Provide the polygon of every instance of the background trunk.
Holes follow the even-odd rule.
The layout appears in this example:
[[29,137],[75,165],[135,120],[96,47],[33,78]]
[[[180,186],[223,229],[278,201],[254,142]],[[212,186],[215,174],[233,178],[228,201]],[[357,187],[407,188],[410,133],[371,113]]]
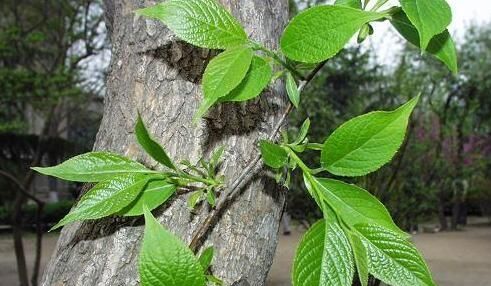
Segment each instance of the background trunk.
[[448,230],[448,222],[447,218],[445,214],[445,208],[446,200],[444,194],[444,192],[440,190],[438,194],[438,215],[440,226],[440,231],[444,231]]
[[[208,154],[216,147],[223,144],[226,148],[223,170],[229,181],[234,180],[255,153],[257,138],[266,137],[277,121],[286,104],[281,85],[277,85],[260,100],[244,105],[226,104],[212,110],[209,116],[198,125],[193,125],[191,121],[202,97],[199,81],[210,55],[209,51],[193,47],[178,40],[161,23],[136,17],[133,10],[155,3],[148,1],[125,1],[105,0],[107,25],[111,34],[113,56],[107,86],[104,115],[94,149],[115,151],[145,162],[149,167],[157,164],[142,153],[135,140],[133,132],[138,109],[152,134],[161,142],[176,160],[190,159],[195,162],[202,153]],[[261,175],[254,179],[235,202],[225,211],[219,222],[209,235],[205,245],[214,245],[216,253],[213,270],[217,276],[223,278],[229,284],[239,281],[244,285],[263,285],[273,257],[277,240],[278,224],[284,201],[284,196],[272,181]],[[44,274],[42,285],[138,285],[138,279],[136,263],[143,230],[142,219],[109,218],[94,222],[74,223],[63,228],[57,248]],[[251,37],[271,47],[275,46],[288,18],[287,1],[267,0],[226,0],[221,1],[243,24]],[[162,223],[188,242],[196,228],[203,220],[208,210],[204,207],[198,210],[198,215],[192,215],[186,207],[186,197],[178,197],[155,212]]]

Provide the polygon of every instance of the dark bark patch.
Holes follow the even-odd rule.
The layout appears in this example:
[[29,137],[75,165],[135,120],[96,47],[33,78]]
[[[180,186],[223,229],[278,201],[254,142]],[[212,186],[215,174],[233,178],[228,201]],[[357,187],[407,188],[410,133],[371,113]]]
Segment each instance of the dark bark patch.
[[155,49],[147,51],[145,53],[168,65],[168,67],[177,71],[178,77],[186,81],[198,84],[200,81],[211,55],[216,53],[206,49],[196,47],[182,41],[176,40],[168,43]]

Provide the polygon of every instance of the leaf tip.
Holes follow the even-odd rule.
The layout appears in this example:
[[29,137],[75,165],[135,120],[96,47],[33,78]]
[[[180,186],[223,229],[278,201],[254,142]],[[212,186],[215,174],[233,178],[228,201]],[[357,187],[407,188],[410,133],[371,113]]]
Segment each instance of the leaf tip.
[[457,63],[455,60],[455,62],[449,65],[448,66],[449,69],[452,73],[452,75],[457,76],[459,73],[459,68]]
[[147,8],[142,8],[134,10],[133,13],[137,16],[151,17],[148,12],[150,7],[145,7]]
[[65,225],[64,221],[62,220],[64,219],[61,220],[56,224],[49,229],[48,232],[52,232],[52,231],[56,230]]
[[42,168],[43,167],[37,167],[31,166],[30,169],[40,173]]
[[202,117],[197,114],[195,114],[192,120],[192,124],[194,127],[198,126],[199,123]]
[[408,102],[401,106],[401,108],[410,110],[410,112],[412,112],[419,101],[421,96],[421,93],[419,93],[419,94],[408,101]]
[[159,6],[163,6],[158,4],[157,5],[146,7],[134,10],[133,13],[138,16],[142,16],[152,18],[158,18],[158,14],[157,16]]
[[205,99],[201,104],[195,114],[193,118],[192,123],[195,125],[197,125],[202,117],[206,114],[211,107],[217,101],[215,100],[211,100]]
[[50,176],[52,175],[52,171],[51,173],[50,171],[52,167],[31,167],[29,168],[41,174]]

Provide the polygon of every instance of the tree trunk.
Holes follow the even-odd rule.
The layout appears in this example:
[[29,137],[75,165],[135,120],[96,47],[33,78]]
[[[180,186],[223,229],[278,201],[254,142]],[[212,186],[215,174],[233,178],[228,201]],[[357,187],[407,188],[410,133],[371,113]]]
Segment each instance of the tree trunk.
[[464,202],[465,193],[464,180],[464,145],[465,141],[464,128],[465,120],[467,116],[468,107],[466,106],[464,113],[465,116],[460,120],[457,126],[457,152],[456,157],[457,157],[455,169],[456,169],[456,178],[453,184],[454,191],[452,203],[451,230],[457,230],[459,223],[459,218],[461,215],[461,209]]
[[456,179],[454,185],[454,193],[452,209],[451,228],[453,230],[458,230],[459,218],[461,219],[463,204],[465,204],[466,190],[467,190],[464,171],[465,159],[465,151],[464,147],[465,143],[465,128],[466,122],[471,111],[471,107],[475,97],[476,91],[474,87],[471,87],[467,95],[466,105],[462,108],[463,112],[459,117],[459,120],[456,127],[457,135],[457,150],[455,168]]
[[445,199],[444,192],[443,191],[439,191],[438,195],[437,193],[438,199],[438,215],[440,226],[440,231],[444,231],[448,230],[448,223],[447,218],[445,214],[445,205],[446,201]]
[[[163,25],[155,21],[138,18],[133,11],[154,2],[137,0],[125,1],[105,0],[105,9],[107,24],[111,36],[113,53],[108,81],[103,118],[94,149],[114,151],[136,159],[151,167],[156,166],[155,162],[148,158],[137,145],[133,131],[138,109],[150,131],[166,148],[175,160],[189,159],[195,162],[202,153],[208,154],[215,148],[221,145],[226,146],[225,159],[222,169],[228,181],[233,181],[256,153],[257,139],[266,137],[270,133],[286,105],[284,92],[280,85],[276,85],[259,100],[242,105],[226,104],[213,109],[207,119],[202,120],[201,124],[193,125],[192,119],[202,97],[199,81],[210,55],[210,51],[196,48],[180,41]],[[280,216],[284,202],[284,195],[274,183],[264,175],[260,173],[243,191],[236,201],[232,202],[206,239],[205,246],[214,245],[216,253],[213,268],[214,273],[228,284],[240,281],[242,285],[263,285],[271,264],[277,242]],[[54,254],[44,274],[42,285],[138,285],[137,258],[143,233],[143,222],[141,218],[127,219],[114,217],[97,221],[70,224],[63,229]],[[221,2],[243,23],[250,37],[274,48],[288,18],[287,1],[267,0],[225,0]],[[186,205],[186,196],[181,196],[154,212],[165,226],[189,243],[193,233],[204,219],[208,210],[203,206],[196,215],[191,214]]]
[[[441,173],[441,160],[443,151],[443,147],[445,139],[445,128],[447,128],[447,122],[450,109],[452,101],[457,94],[458,89],[451,93],[447,96],[442,112],[438,112],[433,110],[438,117],[438,141],[436,147],[435,153],[435,157],[433,161],[433,165],[430,170],[430,174],[428,177],[427,182],[430,186],[434,183],[438,190],[437,194],[438,202],[437,210],[438,214],[438,218],[440,223],[440,231],[446,231],[448,228],[448,222],[445,214],[446,200],[446,196],[448,189],[444,186],[445,182],[445,177],[449,175]],[[430,103],[431,106],[431,100]]]
[[25,200],[25,196],[20,192],[18,192],[15,197],[12,219],[12,230],[14,244],[14,248],[16,259],[17,265],[17,269],[20,286],[29,286],[28,277],[27,266],[23,242],[22,227],[22,207]]

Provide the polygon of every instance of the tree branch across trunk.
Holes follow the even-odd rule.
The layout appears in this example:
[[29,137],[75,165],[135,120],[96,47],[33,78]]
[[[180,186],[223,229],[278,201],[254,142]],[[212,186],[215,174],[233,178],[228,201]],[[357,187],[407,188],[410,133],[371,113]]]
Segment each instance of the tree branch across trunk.
[[[257,151],[257,153],[240,175],[233,182],[223,197],[220,198],[215,207],[207,216],[203,223],[195,233],[189,247],[195,252],[201,247],[201,244],[209,231],[212,227],[229,202],[233,200],[237,195],[264,166],[260,164],[261,154]],[[290,113],[293,109],[291,101],[287,106],[280,119],[268,137],[268,140],[273,141],[276,139],[279,132],[284,125]],[[316,66],[316,67],[305,79],[301,81],[298,87],[298,91],[300,94],[327,62],[325,61]]]
[[[149,130],[175,160],[199,161],[201,154],[210,154],[217,146],[227,146],[221,171],[228,178],[240,178],[245,168],[262,169],[258,164],[249,164],[257,155],[256,144],[258,138],[267,138],[283,125],[287,101],[283,84],[278,82],[258,100],[240,104],[224,104],[212,109],[199,125],[193,124],[192,119],[202,99],[200,79],[212,52],[194,47],[179,40],[163,25],[155,21],[139,18],[133,11],[141,7],[141,0],[119,1],[105,0],[112,44],[112,55],[103,118],[94,149],[116,152],[140,161],[150,167],[158,166],[138,146],[133,133],[138,109]],[[230,285],[239,280],[252,285],[264,285],[274,255],[278,237],[279,221],[284,202],[284,194],[272,179],[257,171],[244,187],[237,185],[234,199],[221,203],[227,205],[200,244],[214,247],[216,253],[211,271]],[[44,285],[138,285],[137,258],[143,231],[142,218],[132,219],[112,217],[100,220],[74,223],[63,228],[55,251],[42,279]],[[271,49],[276,49],[281,34],[288,20],[288,2],[272,0],[223,0],[222,2],[243,25],[252,39]],[[212,210],[204,204],[192,214],[187,207],[188,194],[182,194],[154,212],[159,222],[189,244]]]

